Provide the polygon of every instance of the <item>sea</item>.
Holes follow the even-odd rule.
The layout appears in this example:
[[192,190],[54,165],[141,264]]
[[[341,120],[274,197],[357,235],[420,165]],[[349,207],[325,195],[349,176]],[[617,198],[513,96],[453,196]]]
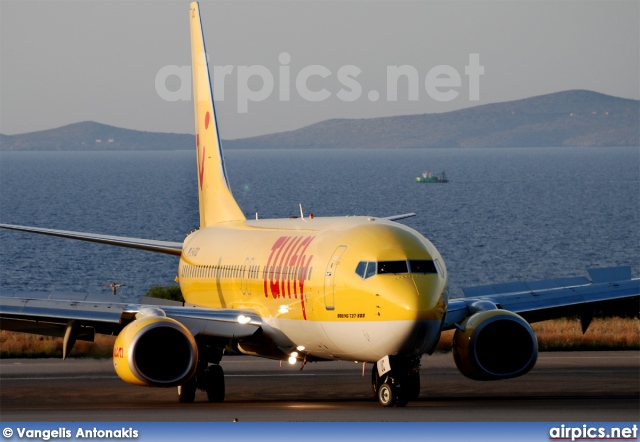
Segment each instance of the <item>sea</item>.
[[[541,148],[290,150],[231,150],[224,153],[232,190],[247,218],[292,217],[302,212],[316,216],[362,215],[385,216],[415,212],[417,216],[400,221],[429,238],[441,253],[449,271],[451,296],[461,296],[463,287],[514,281],[523,281],[585,275],[588,267],[631,265],[634,277],[640,276],[640,148]],[[182,242],[186,233],[198,227],[196,151],[130,152],[0,152],[0,223]],[[0,290],[110,293],[109,283],[121,284],[119,295],[132,302],[154,285],[173,285],[179,258],[172,256],[0,229]],[[443,184],[416,183],[415,178],[425,171],[446,172],[450,182]]]

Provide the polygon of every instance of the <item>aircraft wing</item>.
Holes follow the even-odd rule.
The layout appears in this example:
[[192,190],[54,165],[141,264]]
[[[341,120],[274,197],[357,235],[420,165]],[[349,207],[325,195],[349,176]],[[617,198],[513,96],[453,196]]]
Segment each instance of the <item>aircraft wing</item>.
[[588,270],[590,278],[578,277],[527,282],[519,282],[473,287],[463,289],[465,297],[450,300],[444,329],[452,329],[467,317],[481,310],[504,309],[518,314],[530,323],[579,314],[582,320],[583,332],[586,330],[592,318],[596,303],[609,300],[640,296],[640,279],[631,279],[631,267],[614,267]]
[[8,229],[41,234],[105,244],[150,251],[180,256],[182,252],[182,243],[134,238],[115,236],[60,230],[5,224],[0,224],[0,228]]
[[[172,318],[186,326],[194,336],[205,336],[217,338],[234,338],[239,339],[251,336],[262,326],[262,319],[253,312],[229,309],[214,309],[177,305],[168,305],[124,303],[117,297],[114,303],[112,295],[99,295],[93,296],[80,294],[16,293],[4,292],[0,294],[0,329],[60,337],[64,337],[67,326],[71,324],[76,328],[79,340],[93,341],[94,333],[116,334],[129,323],[142,315],[151,313]],[[149,301],[154,298],[144,298]]]

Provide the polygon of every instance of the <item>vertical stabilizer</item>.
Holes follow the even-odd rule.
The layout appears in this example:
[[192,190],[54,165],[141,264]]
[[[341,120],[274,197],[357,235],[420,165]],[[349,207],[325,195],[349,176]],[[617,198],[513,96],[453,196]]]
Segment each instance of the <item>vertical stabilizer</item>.
[[197,161],[198,184],[200,223],[200,228],[223,222],[244,220],[245,218],[231,192],[226,172],[222,150],[219,137],[207,58],[206,54],[198,3],[193,1],[190,6],[190,17],[194,103]]

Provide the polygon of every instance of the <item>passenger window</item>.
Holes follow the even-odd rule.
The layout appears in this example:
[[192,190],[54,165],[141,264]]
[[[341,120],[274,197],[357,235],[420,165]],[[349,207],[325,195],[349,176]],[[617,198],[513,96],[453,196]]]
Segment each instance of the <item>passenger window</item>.
[[410,260],[409,263],[411,273],[435,274],[437,271],[433,261],[427,260]]
[[368,262],[367,268],[366,270],[365,279],[366,279],[375,275],[376,273],[376,263],[374,262]]
[[365,273],[367,262],[362,261],[360,262],[359,262],[355,271],[360,277],[364,279],[365,277]]
[[395,274],[404,273],[408,273],[407,262],[405,261],[380,261],[378,264],[378,274],[386,274],[391,273]]

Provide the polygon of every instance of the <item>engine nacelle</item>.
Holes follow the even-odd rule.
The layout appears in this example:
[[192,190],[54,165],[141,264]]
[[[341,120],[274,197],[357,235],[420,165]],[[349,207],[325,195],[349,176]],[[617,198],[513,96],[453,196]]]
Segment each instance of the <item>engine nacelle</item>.
[[520,316],[512,312],[497,309],[478,312],[465,319],[461,324],[462,328],[455,331],[453,342],[453,353],[455,362],[460,372],[468,378],[476,380],[494,380],[505,379],[520,376],[528,372],[536,363],[538,351],[537,339],[530,325]]
[[166,317],[151,316],[135,320],[122,330],[115,341],[113,359],[115,371],[121,379],[129,383],[138,385],[162,387],[170,387],[182,384],[193,376],[197,368],[198,356],[197,346],[193,336],[186,327],[177,321]]

